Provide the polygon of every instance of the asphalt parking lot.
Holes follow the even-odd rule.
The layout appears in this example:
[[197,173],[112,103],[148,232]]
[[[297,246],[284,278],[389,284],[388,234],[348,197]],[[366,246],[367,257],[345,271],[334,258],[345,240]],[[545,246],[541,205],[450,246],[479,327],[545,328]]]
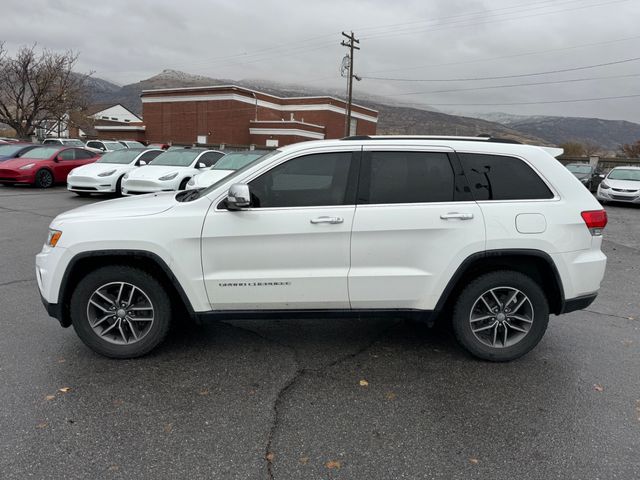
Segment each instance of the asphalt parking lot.
[[457,347],[446,329],[431,330],[417,324],[393,318],[370,320],[233,321],[176,329],[167,343],[147,357],[131,361],[113,361],[94,354],[81,343],[72,329],[63,329],[42,309],[34,275],[34,255],[40,250],[50,220],[60,212],[97,200],[76,198],[60,186],[50,190],[0,187],[0,475],[5,479],[46,478],[399,479],[638,479],[640,470],[640,208],[607,206],[610,220],[603,247],[610,260],[600,296],[588,310],[552,318],[546,337],[529,356],[508,364],[492,364],[474,360]]

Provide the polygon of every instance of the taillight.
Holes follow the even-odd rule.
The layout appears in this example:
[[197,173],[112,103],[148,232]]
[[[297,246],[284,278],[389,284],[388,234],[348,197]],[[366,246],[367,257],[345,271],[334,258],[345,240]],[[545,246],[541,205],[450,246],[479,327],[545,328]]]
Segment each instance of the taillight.
[[602,210],[582,211],[581,215],[586,225],[590,231],[592,235],[597,236],[602,235],[602,231],[607,224],[607,216],[606,212],[603,208]]

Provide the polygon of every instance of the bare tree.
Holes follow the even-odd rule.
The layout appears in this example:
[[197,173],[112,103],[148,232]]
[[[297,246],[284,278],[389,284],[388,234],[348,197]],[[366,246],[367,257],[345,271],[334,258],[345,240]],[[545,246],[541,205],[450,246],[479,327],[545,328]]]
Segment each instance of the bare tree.
[[72,52],[56,53],[45,50],[37,54],[35,45],[21,48],[13,58],[9,55],[4,47],[4,43],[0,43],[0,122],[8,125],[14,129],[18,137],[23,138],[31,136],[37,127],[43,126],[48,122],[60,122],[69,117],[72,112],[83,109],[86,105],[86,86],[88,76],[74,73],[73,69],[77,60],[77,54]]
[[623,155],[628,158],[640,158],[640,139],[634,143],[630,144],[625,144],[620,146],[620,149]]

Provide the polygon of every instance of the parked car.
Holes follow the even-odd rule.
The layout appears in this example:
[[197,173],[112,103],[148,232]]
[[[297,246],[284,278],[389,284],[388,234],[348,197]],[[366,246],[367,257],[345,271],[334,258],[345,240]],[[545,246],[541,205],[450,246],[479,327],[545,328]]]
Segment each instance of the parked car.
[[252,150],[254,151],[236,152],[228,153],[214,164],[211,168],[195,175],[191,178],[187,184],[187,189],[195,189],[207,187],[236,171],[255,161],[267,153],[266,151]]
[[121,141],[117,141],[127,148],[145,148],[145,145],[140,142],[136,141],[128,140],[119,140]]
[[170,145],[165,143],[151,143],[146,146],[149,148],[159,148],[164,150],[168,150],[170,147]]
[[[198,322],[216,319],[394,315],[431,322],[444,310],[461,345],[478,358],[494,361],[510,361],[530,351],[543,338],[550,316],[586,308],[595,299],[605,272],[606,258],[600,249],[607,215],[595,198],[553,157],[561,151],[485,138],[417,137],[358,137],[339,140],[309,141],[283,147],[205,189],[121,199],[89,205],[59,215],[51,222],[48,238],[36,260],[38,285],[46,310],[64,326],[72,326],[87,346],[106,356],[122,358],[141,356],[156,347],[166,336],[172,321],[182,320],[171,312],[186,311]],[[176,151],[163,154],[167,160],[194,152]],[[136,172],[153,171],[153,166],[140,167]]]
[[614,167],[606,176],[600,184],[597,190],[597,199],[604,204],[610,201],[640,204],[640,167]]
[[126,146],[117,141],[97,140],[91,140],[86,143],[86,148],[93,150],[97,152],[103,152],[103,153],[115,151],[120,150],[127,148]]
[[47,138],[41,143],[44,145],[59,145],[73,147],[85,147],[85,143],[80,139],[60,138]]
[[188,182],[194,175],[216,163],[225,153],[212,150],[193,148],[183,148],[164,152],[146,166],[138,168],[124,176],[122,184],[122,195],[131,195],[163,191],[184,190]]
[[600,168],[591,165],[587,163],[574,163],[572,164],[567,164],[566,167],[574,176],[580,180],[583,185],[592,192],[596,192],[598,186],[604,177],[605,176],[603,172]]
[[41,146],[37,144],[27,143],[9,143],[7,144],[0,145],[0,162],[13,158],[17,158],[23,156],[29,151],[35,148]]
[[66,147],[51,145],[41,146],[31,150],[21,157],[7,160],[0,164],[0,184],[31,184],[40,188],[48,188],[57,183],[66,183],[68,173],[74,168],[83,165],[94,162],[99,159],[99,155],[84,148]]
[[94,163],[75,168],[69,174],[67,180],[67,189],[81,196],[87,196],[93,193],[114,193],[121,196],[122,179],[125,174],[142,165],[146,165],[164,151],[159,149],[147,149],[143,148],[133,149],[124,148],[119,150],[106,153]]

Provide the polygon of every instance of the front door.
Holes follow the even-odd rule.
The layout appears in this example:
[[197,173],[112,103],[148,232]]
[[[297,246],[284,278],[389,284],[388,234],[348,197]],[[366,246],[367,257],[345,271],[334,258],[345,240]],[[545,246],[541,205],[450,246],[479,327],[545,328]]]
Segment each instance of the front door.
[[253,176],[249,182],[252,200],[251,207],[240,211],[229,211],[221,204],[213,204],[204,223],[202,237],[202,257],[204,280],[212,309],[304,309],[325,308],[342,309],[349,308],[347,279],[350,257],[350,237],[355,208],[355,189],[359,159],[358,148],[351,147],[351,151],[329,151],[298,156],[278,163],[274,167]]
[[352,308],[433,310],[452,274],[467,256],[485,249],[485,227],[481,210],[473,199],[459,164],[451,150],[443,147],[427,151],[423,148],[403,149],[364,147],[358,201],[353,227],[351,252],[352,264],[349,276],[349,288]]

